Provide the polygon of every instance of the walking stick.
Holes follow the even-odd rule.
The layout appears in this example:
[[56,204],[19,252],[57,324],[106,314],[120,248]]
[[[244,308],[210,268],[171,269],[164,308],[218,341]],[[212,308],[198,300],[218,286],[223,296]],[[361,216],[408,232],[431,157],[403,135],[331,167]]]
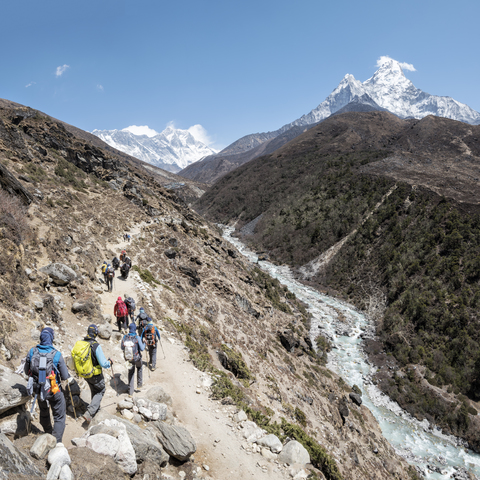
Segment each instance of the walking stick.
[[118,390],[115,376],[113,368],[113,362],[110,360],[112,372],[113,380],[114,380],[114,384],[116,392],[116,396],[119,396],[119,394]]
[[164,355],[164,361],[166,358],[165,353],[163,347],[163,345],[161,341],[161,338],[159,338],[160,343],[162,350],[162,351]]
[[67,385],[69,392],[71,401],[74,413],[75,420],[77,420],[76,412],[75,408],[71,391],[70,386],[70,385],[67,381]]

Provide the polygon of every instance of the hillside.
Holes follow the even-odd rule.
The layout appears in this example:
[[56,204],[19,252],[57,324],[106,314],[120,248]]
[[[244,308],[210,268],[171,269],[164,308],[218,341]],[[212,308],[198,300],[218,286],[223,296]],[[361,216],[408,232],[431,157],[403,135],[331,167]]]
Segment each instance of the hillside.
[[271,154],[252,161],[222,178],[197,203],[196,209],[213,221],[233,224],[257,250],[266,252],[277,262],[285,262],[298,268],[298,275],[322,288],[336,292],[367,311],[374,305],[379,319],[377,326],[378,342],[369,345],[373,361],[384,367],[386,361],[375,356],[384,349],[397,360],[398,376],[394,376],[395,369],[382,368],[377,376],[382,389],[417,417],[429,419],[448,431],[464,437],[478,449],[480,360],[478,301],[480,294],[478,272],[480,192],[480,127],[432,116],[419,120],[402,120],[386,112],[341,114],[331,117]]
[[[303,478],[340,478],[415,479],[414,470],[389,446],[368,408],[351,400],[352,389],[339,377],[325,368],[325,351],[314,349],[307,334],[308,316],[302,305],[278,283],[241,258],[236,250],[222,239],[218,231],[189,208],[173,193],[164,189],[150,171],[108,149],[89,143],[87,134],[77,135],[77,131],[31,108],[4,104],[0,111],[0,250],[1,365],[15,371],[28,349],[36,344],[42,326],[51,325],[56,333],[55,345],[66,355],[91,322],[101,325],[106,334],[100,341],[107,356],[113,357],[115,377],[109,379],[98,422],[110,414],[130,425],[125,414],[116,413],[117,403],[128,400],[125,394],[126,371],[119,345],[121,338],[111,317],[115,297],[129,294],[150,313],[162,332],[163,347],[158,356],[159,370],[144,374],[145,385],[133,398],[143,398],[149,388],[160,385],[173,398],[167,416],[170,423],[188,429],[197,444],[196,453],[185,461],[137,457],[136,478],[159,478],[160,474],[189,479],[200,478],[217,480],[253,476],[260,479]],[[84,430],[69,412],[64,438],[77,478],[123,478],[117,464],[78,445]],[[244,421],[237,424],[232,415],[240,409],[268,433],[275,433],[284,443],[287,437],[299,440],[309,451],[312,465],[286,468],[270,450],[263,449],[245,433],[256,426]],[[116,277],[113,294],[107,292],[101,280],[100,264],[109,260],[126,246],[135,266],[127,280]],[[30,435],[12,434],[15,446],[27,455],[40,427],[36,416]],[[40,270],[53,263],[61,263],[74,272],[65,285]],[[22,405],[20,411],[2,408],[0,429],[29,415]],[[45,478],[45,461],[38,461],[30,468],[28,478]],[[140,422],[139,426],[153,436],[158,422]],[[90,397],[83,391],[77,404],[78,414]],[[133,239],[129,245],[122,240],[123,232],[131,232]]]

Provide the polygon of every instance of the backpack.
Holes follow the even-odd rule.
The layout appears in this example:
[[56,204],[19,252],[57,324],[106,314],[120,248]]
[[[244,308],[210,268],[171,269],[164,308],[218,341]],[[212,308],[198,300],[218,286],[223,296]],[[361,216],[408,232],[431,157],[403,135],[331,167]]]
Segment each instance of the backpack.
[[145,329],[148,323],[148,317],[144,318],[141,318],[139,324],[139,326],[142,331],[142,333]]
[[81,340],[76,342],[71,352],[77,374],[81,377],[86,378],[90,378],[94,375],[100,373],[95,371],[95,366],[93,365],[92,350],[90,342],[83,340]]
[[127,307],[123,301],[117,301],[117,312],[116,316],[119,317],[124,317],[128,316],[128,311]]
[[107,268],[107,264],[103,263],[105,264],[102,264],[102,273],[105,273]]
[[114,257],[113,261],[112,259],[112,264],[114,267],[115,268],[119,266],[120,262],[120,260],[116,257]]
[[128,273],[130,269],[130,265],[128,263],[124,263],[121,268],[121,272],[124,274]]
[[124,336],[124,343],[123,341],[124,349],[124,356],[125,360],[132,363],[137,361],[140,359],[140,355],[138,345],[138,340],[136,335],[129,335]]
[[129,310],[133,312],[134,311],[136,307],[134,299],[130,297],[129,297],[124,301],[127,306]]
[[132,262],[130,258],[130,257],[127,256],[123,258],[125,259],[123,260],[125,264],[129,264],[127,265],[131,266]]
[[146,328],[147,328],[144,332],[146,343],[146,345],[151,346],[155,346],[156,342],[155,333],[155,326],[153,325],[147,325]]
[[27,386],[27,393],[30,395],[35,394],[39,395],[41,400],[45,401],[51,386],[50,380],[47,378],[53,373],[55,376],[58,371],[55,365],[59,360],[61,353],[55,349],[53,349],[46,353],[42,352],[36,347],[33,350],[30,360],[29,380]]
[[114,278],[115,272],[114,274],[114,269],[113,267],[109,267],[106,272],[109,279],[110,278]]

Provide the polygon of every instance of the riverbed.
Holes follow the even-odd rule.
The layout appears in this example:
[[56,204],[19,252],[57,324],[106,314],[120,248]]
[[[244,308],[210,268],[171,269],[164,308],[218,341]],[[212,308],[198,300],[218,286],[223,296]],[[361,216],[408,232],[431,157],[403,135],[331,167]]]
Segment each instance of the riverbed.
[[[366,317],[354,307],[333,297],[322,294],[316,290],[297,281],[288,266],[278,266],[266,261],[259,261],[258,266],[278,280],[307,305],[312,316],[310,336],[314,345],[316,336],[321,333],[330,339],[334,347],[328,355],[328,367],[342,377],[351,386],[356,385],[361,389],[363,402],[371,411],[379,423],[383,434],[391,444],[397,453],[406,459],[410,464],[418,466],[428,479],[449,479],[459,469],[464,468],[480,477],[480,455],[466,448],[462,440],[444,434],[426,421],[419,422],[381,392],[371,381],[371,377],[375,372],[375,368],[369,364],[363,350],[362,334],[373,330],[373,326]],[[256,253],[250,250],[238,239],[231,236],[235,228],[223,226],[224,238],[230,242],[251,262],[257,263],[258,257]],[[339,312],[343,315],[340,321]]]

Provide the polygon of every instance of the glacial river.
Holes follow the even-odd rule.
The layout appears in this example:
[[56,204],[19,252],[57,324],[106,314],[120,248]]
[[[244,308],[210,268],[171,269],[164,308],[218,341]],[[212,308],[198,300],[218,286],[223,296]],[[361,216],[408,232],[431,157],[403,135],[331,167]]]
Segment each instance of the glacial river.
[[[352,306],[329,296],[324,295],[312,288],[304,285],[295,280],[289,267],[274,265],[267,261],[260,261],[259,267],[281,282],[302,301],[308,305],[308,310],[312,315],[312,327],[310,333],[313,344],[317,335],[321,333],[328,337],[334,346],[328,357],[328,367],[344,378],[349,385],[357,385],[362,391],[363,402],[371,411],[379,423],[384,435],[399,455],[403,456],[411,464],[420,467],[427,479],[452,479],[452,474],[462,467],[480,477],[480,456],[463,446],[461,441],[453,437],[444,435],[436,429],[431,427],[427,421],[420,422],[401,409],[397,403],[392,401],[379,390],[370,380],[375,368],[368,364],[362,348],[361,333],[373,328],[366,317]],[[251,251],[236,238],[231,236],[235,228],[224,227],[224,238],[230,242],[251,262],[257,262],[257,255]],[[338,316],[338,310],[347,318],[340,322]]]

